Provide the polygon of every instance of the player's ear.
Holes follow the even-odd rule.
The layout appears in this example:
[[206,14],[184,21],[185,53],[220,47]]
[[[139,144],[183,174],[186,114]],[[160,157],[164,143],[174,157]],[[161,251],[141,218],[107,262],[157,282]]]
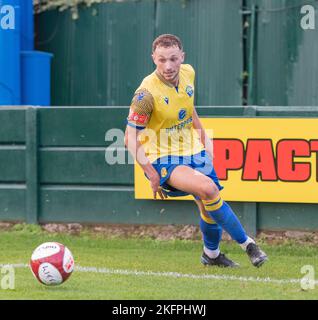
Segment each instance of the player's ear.
[[155,61],[155,55],[154,51],[151,55],[152,59],[154,63],[155,64],[156,64]]
[[185,52],[182,52],[181,61],[181,63],[183,63],[185,59]]

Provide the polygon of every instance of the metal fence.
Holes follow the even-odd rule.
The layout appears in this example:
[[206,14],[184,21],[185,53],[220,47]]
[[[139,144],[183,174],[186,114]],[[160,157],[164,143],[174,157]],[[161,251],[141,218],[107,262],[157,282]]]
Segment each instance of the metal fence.
[[[193,201],[134,200],[133,164],[108,164],[105,160],[106,147],[112,145],[112,149],[107,148],[107,152],[121,152],[129,159],[121,138],[114,146],[113,141],[105,141],[105,135],[108,129],[116,128],[124,130],[128,107],[47,107],[43,108],[9,107],[0,109],[0,166],[0,221],[25,221],[30,223],[65,222],[149,224],[196,224],[199,218],[198,210]],[[255,234],[257,230],[264,229],[278,230],[289,229],[318,230],[317,204],[255,203],[232,202],[231,204],[250,233]],[[255,117],[260,116],[281,117],[318,116],[318,107],[226,107],[198,107],[198,115],[206,117]]]
[[318,1],[298,0],[145,0],[95,4],[88,8],[84,6],[80,7],[78,20],[72,20],[70,11],[59,12],[55,11],[44,12],[36,16],[36,47],[41,50],[54,53],[52,83],[52,105],[96,106],[101,105],[128,105],[135,90],[143,78],[152,71],[154,67],[150,57],[152,40],[158,35],[164,33],[175,33],[183,40],[186,56],[186,61],[196,68],[196,105],[228,106],[235,105],[272,105],[313,106],[318,105],[318,27],[313,30],[302,30],[300,22],[303,16],[300,9],[305,5],[311,5],[318,12]]

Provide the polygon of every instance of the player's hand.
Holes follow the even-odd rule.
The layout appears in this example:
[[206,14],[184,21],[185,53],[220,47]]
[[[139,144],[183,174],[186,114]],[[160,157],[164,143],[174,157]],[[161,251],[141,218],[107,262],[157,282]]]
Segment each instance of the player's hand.
[[163,200],[168,197],[167,196],[162,190],[162,188],[160,186],[160,177],[158,173],[156,172],[155,174],[150,177],[149,178],[153,192],[154,199],[157,199],[157,192],[162,200]]
[[[160,186],[158,188],[157,194],[158,193],[161,199],[163,200],[169,197],[164,192]],[[154,197],[156,200],[156,193],[154,193]]]

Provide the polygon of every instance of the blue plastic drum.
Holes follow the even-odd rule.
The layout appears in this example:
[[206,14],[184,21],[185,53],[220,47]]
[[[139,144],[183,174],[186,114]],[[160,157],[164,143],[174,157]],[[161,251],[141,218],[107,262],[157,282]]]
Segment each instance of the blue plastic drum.
[[51,65],[51,61],[54,54],[38,51],[21,51],[21,100],[23,105],[30,105],[49,106],[51,98],[50,91]]
[[18,0],[8,0],[4,1],[0,0],[0,105],[18,105],[21,103],[20,88],[20,8]]
[[20,35],[21,39],[21,50],[25,51],[28,50],[33,50],[34,48],[34,26],[33,5],[33,0],[21,0],[20,4],[21,12],[21,31]]

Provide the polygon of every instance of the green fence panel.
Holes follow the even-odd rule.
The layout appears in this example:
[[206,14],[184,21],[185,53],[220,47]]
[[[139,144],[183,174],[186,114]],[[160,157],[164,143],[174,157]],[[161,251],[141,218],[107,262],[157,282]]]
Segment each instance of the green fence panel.
[[[182,203],[178,206],[167,203],[148,201],[144,200],[140,201],[135,201],[133,187],[92,187],[90,188],[86,186],[77,188],[70,186],[63,188],[58,185],[53,187],[43,187],[41,191],[41,213],[38,219],[42,222],[56,221],[67,222],[80,222],[133,223],[147,224],[148,223],[158,224],[173,223],[193,223],[192,214],[185,215],[184,212],[194,205],[187,203]],[[66,207],[68,209],[66,215]]]
[[[6,107],[1,107],[0,118],[0,144],[23,144],[25,141],[25,108],[10,107],[6,108]],[[11,129],[14,127],[14,130]]]
[[196,110],[199,116],[202,117],[219,117],[217,116],[223,117],[227,116],[232,117],[243,116],[247,113],[248,107],[240,106],[217,106],[213,107],[209,106],[196,106]]
[[214,0],[186,1],[174,0],[170,1],[160,0],[157,5],[156,16],[156,35],[167,33],[173,33],[178,35],[182,39],[186,55],[186,61],[194,66],[196,73],[196,103],[199,105],[229,106],[242,104],[242,76],[243,72],[242,37],[242,16],[240,12],[241,6],[241,1],[233,0]]
[[[255,60],[253,71],[250,75],[253,79],[255,89],[249,102],[251,104],[277,106],[313,106],[318,105],[318,62],[317,58],[318,46],[318,31],[317,27],[313,30],[305,30],[301,28],[300,22],[304,14],[301,14],[301,6],[311,4],[318,12],[318,3],[314,1],[300,0],[247,0],[247,9],[251,9],[254,4],[256,7],[255,50],[254,48]],[[250,29],[253,28],[250,18],[249,23]],[[251,43],[251,36],[247,42]]]
[[153,71],[154,67],[151,57],[151,45],[157,35],[163,33],[175,33],[183,40],[186,53],[186,62],[193,64],[197,73],[196,94],[197,103],[201,105],[241,105],[242,77],[242,16],[240,12],[241,1],[233,0],[193,0],[189,1],[179,0],[168,1],[154,0],[130,1],[96,4],[88,8],[81,6],[79,12],[79,19],[75,21],[71,19],[69,11],[61,12],[55,10],[36,15],[37,26],[36,46],[38,50],[51,52],[55,55],[52,64],[52,104],[57,106],[66,105],[74,106],[129,105],[134,92],[144,77]]
[[26,217],[25,216],[25,185],[21,184],[0,184],[0,221],[25,221]]
[[153,66],[150,55],[154,32],[154,20],[155,0],[146,1],[129,1],[99,4],[88,7],[82,6],[79,11],[80,17],[77,21],[72,20],[68,9],[66,12],[50,11],[37,15],[36,20],[38,25],[36,43],[37,49],[54,53],[52,68],[52,105],[58,105],[89,106],[108,105],[128,105],[135,90],[144,76],[152,71]]
[[[129,110],[128,107],[118,107],[114,108],[104,107],[96,107],[86,108],[82,107],[72,108],[63,107],[59,108],[42,108],[38,109],[39,115],[39,130],[41,133],[39,143],[42,146],[89,146],[104,147],[117,142],[111,139],[105,142],[106,134],[110,129],[118,129],[124,131]],[[123,144],[123,140],[117,143]],[[111,131],[108,136],[112,136]]]
[[[68,186],[66,187],[56,186],[41,187],[41,212],[39,216],[39,222],[46,222],[58,221],[63,222],[83,222],[90,223],[94,222],[107,223],[118,223],[151,224],[197,224],[199,220],[199,212],[197,206],[191,201],[176,201],[172,200],[166,201],[159,200],[155,201],[139,200],[135,201],[133,187],[76,187]],[[238,210],[242,208],[242,204],[236,203],[233,207]]]
[[0,182],[21,182],[25,181],[25,146],[0,146],[0,167],[1,165],[0,174]]
[[283,107],[279,106],[274,106],[276,107],[257,107],[257,116],[272,117],[301,117],[299,118],[308,117],[318,117],[318,111],[317,107],[295,107],[287,106]]
[[128,152],[122,146],[119,150],[115,148],[110,149],[102,148],[78,148],[54,148],[42,149],[40,152],[41,163],[40,161],[40,170],[41,174],[40,179],[41,183],[48,184],[94,184],[123,185],[133,185],[134,181],[133,170],[133,165],[127,165],[128,157]]
[[318,218],[317,214],[318,210],[318,204],[290,204],[286,203],[282,204],[278,203],[260,203],[258,209],[258,217],[257,226],[259,230],[298,230],[313,231],[318,229]]

